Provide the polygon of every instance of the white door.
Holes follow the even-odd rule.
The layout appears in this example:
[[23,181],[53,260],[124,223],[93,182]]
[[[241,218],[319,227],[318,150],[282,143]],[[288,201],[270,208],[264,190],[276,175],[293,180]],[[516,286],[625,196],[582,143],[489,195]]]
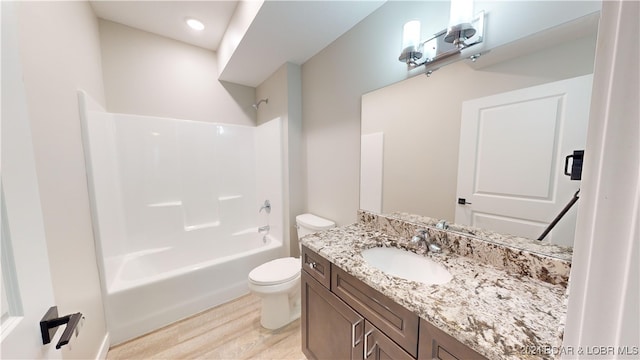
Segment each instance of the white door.
[[55,350],[55,343],[62,332],[59,328],[53,343],[43,346],[39,328],[40,319],[54,302],[35,166],[29,121],[27,112],[26,99],[18,51],[14,3],[3,1],[1,5],[2,33],[2,71],[1,146],[0,159],[2,219],[1,225],[2,269],[1,295],[2,299],[0,332],[0,358],[5,359],[21,358],[36,359],[61,358],[60,351]]
[[[592,80],[592,74],[463,102],[458,175],[457,198],[466,200],[467,204],[457,204],[455,222],[505,233],[536,239],[571,199],[580,186],[580,181],[573,181],[564,174],[565,157],[585,148]],[[572,245],[578,202],[545,239],[557,244]]]

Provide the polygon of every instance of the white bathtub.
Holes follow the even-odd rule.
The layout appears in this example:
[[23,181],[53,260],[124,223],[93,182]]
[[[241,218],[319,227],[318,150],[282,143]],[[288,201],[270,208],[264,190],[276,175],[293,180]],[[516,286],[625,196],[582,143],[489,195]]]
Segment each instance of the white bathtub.
[[208,244],[200,241],[181,247],[169,247],[148,250],[126,255],[118,259],[110,259],[105,264],[105,270],[114,276],[107,285],[106,308],[111,341],[114,345],[144,334],[181,319],[231,300],[248,293],[247,280],[248,273],[255,267],[272,259],[282,256],[284,250],[281,241],[270,236],[265,238],[254,229],[223,239],[210,240]]
[[[109,113],[85,93],[79,92],[81,122],[97,260],[111,342],[117,344],[183,318],[233,299],[248,292],[247,277],[251,269],[274,258],[286,256],[288,252],[283,245],[284,227],[282,121],[277,118],[255,127],[126,114]],[[269,224],[271,237],[265,243],[256,228]],[[267,199],[273,210],[269,213],[259,211]]]

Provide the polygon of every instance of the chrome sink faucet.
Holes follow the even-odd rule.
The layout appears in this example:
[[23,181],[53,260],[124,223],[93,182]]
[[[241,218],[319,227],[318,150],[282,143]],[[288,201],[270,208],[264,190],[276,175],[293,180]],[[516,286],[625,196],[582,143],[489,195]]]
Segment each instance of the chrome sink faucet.
[[427,230],[423,229],[419,229],[416,231],[416,235],[413,236],[410,242],[415,245],[419,247],[423,241],[427,247],[428,251],[435,253],[441,253],[442,250],[440,246],[434,242],[430,241],[430,239]]

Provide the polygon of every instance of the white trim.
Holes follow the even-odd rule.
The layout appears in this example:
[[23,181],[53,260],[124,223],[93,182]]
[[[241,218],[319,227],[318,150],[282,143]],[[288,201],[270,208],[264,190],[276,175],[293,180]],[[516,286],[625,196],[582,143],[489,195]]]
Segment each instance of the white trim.
[[4,322],[0,328],[0,343],[5,340],[5,339],[19,324],[24,318],[23,316],[9,316]]
[[107,332],[102,341],[100,348],[99,348],[95,358],[97,360],[104,360],[108,357],[107,356],[110,346],[110,334],[111,333]]
[[[634,1],[603,1],[597,44],[593,90],[580,203],[577,222],[572,271],[570,280],[568,310],[563,344],[566,355],[562,358],[591,358],[595,355],[613,359],[631,358],[620,353],[619,348],[626,349],[636,356],[640,346],[639,306],[640,286],[638,239],[640,224],[638,216],[640,204],[640,127],[638,101],[640,97],[639,73],[640,51],[637,35],[640,31],[636,15],[640,12],[640,2]],[[590,354],[589,350],[605,349],[606,353]]]

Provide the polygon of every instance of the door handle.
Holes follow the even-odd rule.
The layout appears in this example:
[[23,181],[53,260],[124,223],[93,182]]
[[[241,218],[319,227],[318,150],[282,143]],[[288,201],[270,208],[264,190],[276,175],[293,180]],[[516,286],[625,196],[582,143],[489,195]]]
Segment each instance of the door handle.
[[362,339],[362,337],[356,335],[358,325],[360,325],[362,324],[362,320],[360,320],[355,323],[352,324],[351,332],[352,340],[352,347],[356,347],[360,342]]
[[375,344],[372,348],[370,352],[368,349],[368,338],[373,332],[373,330],[371,330],[365,334],[364,337],[364,359],[366,359],[373,353],[373,349],[375,346]]
[[461,205],[470,205],[473,203],[467,202],[465,198],[458,198],[457,203]]
[[[565,159],[564,170],[564,174],[570,177],[571,180],[581,180],[582,169],[583,165],[584,154],[584,150],[574,150],[572,155],[568,155]],[[569,167],[569,159],[573,159],[571,168],[571,172],[568,171]]]

